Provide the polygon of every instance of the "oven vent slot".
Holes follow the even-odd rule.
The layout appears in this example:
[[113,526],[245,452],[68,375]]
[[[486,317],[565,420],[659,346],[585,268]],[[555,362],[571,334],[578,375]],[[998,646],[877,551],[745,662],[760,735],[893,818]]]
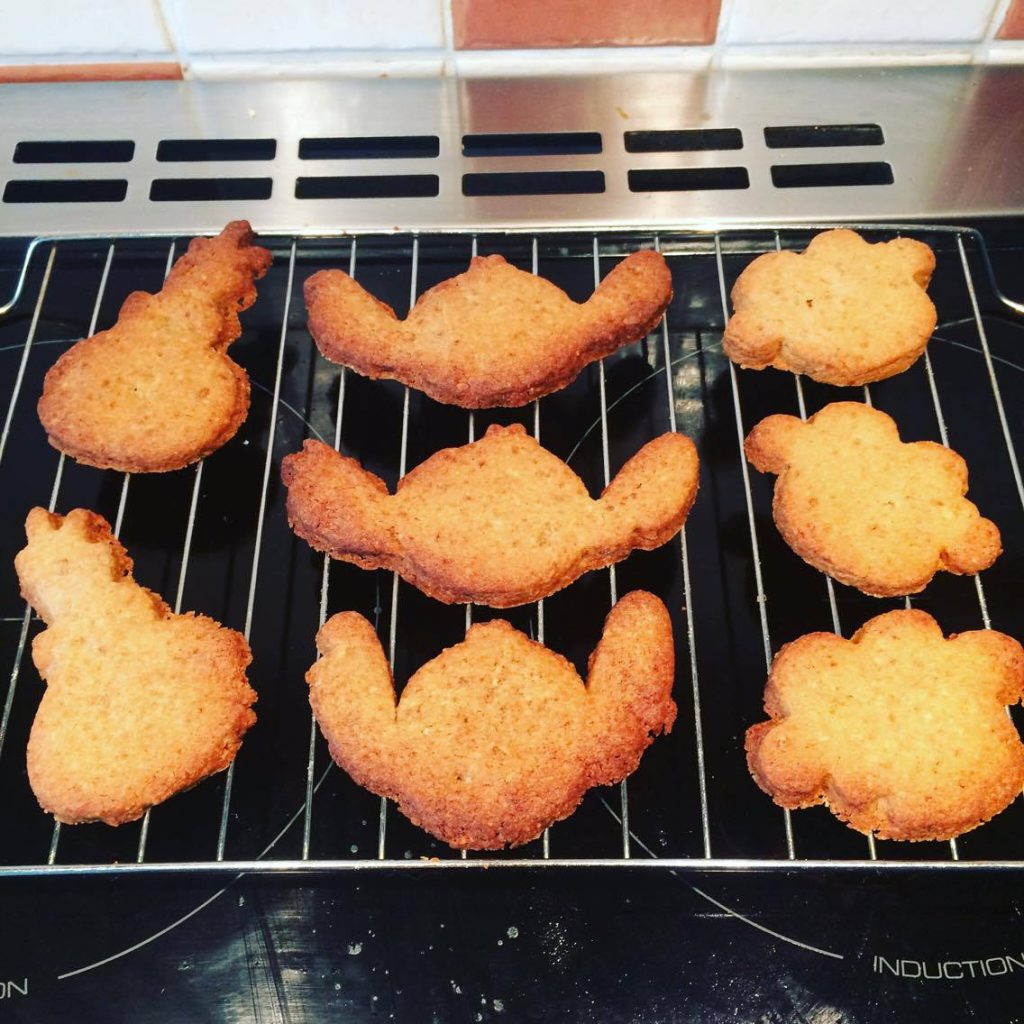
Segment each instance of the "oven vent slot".
[[164,162],[254,161],[273,160],[276,155],[277,145],[276,139],[268,138],[258,139],[173,139],[160,141],[157,148],[157,161]]
[[62,141],[21,141],[14,148],[13,163],[46,164],[113,163],[129,162],[134,158],[135,142],[130,140],[96,140]]
[[127,194],[127,179],[94,179],[89,180],[12,180],[7,183],[3,196],[3,203],[22,204],[122,202]]
[[296,179],[295,194],[296,199],[357,199],[435,197],[439,194],[439,179],[438,175],[418,174],[400,175],[328,176],[303,176]]
[[775,187],[780,188],[872,186],[893,184],[894,180],[891,164],[883,161],[867,162],[818,163],[778,165],[771,166],[771,178]]
[[528,156],[581,155],[602,153],[602,138],[599,132],[553,132],[549,133],[505,133],[464,135],[462,141],[462,154],[466,157],[505,157]]
[[273,180],[269,177],[236,177],[232,178],[161,178],[152,180],[149,197],[151,201],[160,202],[166,201],[179,202],[194,201],[207,202],[226,200],[265,200],[271,197]]
[[810,125],[765,127],[764,134],[765,142],[768,148],[809,148],[851,146],[871,146],[884,144],[884,137],[881,127],[876,124],[840,124],[838,125]]
[[463,194],[470,197],[497,196],[554,195],[594,194],[605,192],[605,180],[603,172],[594,170],[579,171],[530,171],[518,172],[468,173],[463,176],[462,183]]
[[438,158],[440,150],[439,136],[430,135],[418,136],[338,137],[312,137],[300,139],[298,153],[300,159],[307,160],[332,159],[393,159]]
[[747,169],[741,166],[722,167],[673,168],[663,169],[635,169],[628,172],[629,189],[633,192],[674,192],[747,189],[751,186]]
[[728,150],[737,150],[743,147],[742,132],[735,128],[629,131],[624,134],[626,152],[637,153],[684,152]]

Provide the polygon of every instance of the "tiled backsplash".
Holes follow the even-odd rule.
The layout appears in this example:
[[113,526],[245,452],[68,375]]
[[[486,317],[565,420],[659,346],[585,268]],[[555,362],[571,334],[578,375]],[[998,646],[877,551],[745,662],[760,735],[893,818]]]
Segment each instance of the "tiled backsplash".
[[149,77],[261,75],[514,73],[521,70],[558,72],[719,62],[765,63],[794,62],[835,63],[1009,61],[1024,60],[1024,0],[900,0],[685,0],[376,0],[124,0],[48,0],[44,3],[9,5],[0,44],[0,80],[75,77]]

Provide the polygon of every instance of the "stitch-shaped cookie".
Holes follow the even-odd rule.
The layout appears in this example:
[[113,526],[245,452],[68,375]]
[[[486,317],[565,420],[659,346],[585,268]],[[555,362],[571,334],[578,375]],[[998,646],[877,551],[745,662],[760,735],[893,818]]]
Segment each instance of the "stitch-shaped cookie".
[[285,457],[281,475],[289,490],[287,508],[293,530],[318,550],[365,568],[390,568],[429,595],[446,603],[467,602],[506,608],[537,600],[563,588],[586,571],[616,563],[634,550],[658,548],[679,531],[694,500],[698,485],[698,456],[693,442],[682,434],[668,433],[648,443],[625,464],[598,500],[591,499],[582,481],[565,463],[539,445],[520,425],[490,427],[481,441],[440,451],[405,476],[392,497],[383,481],[323,443],[307,440],[302,452]]
[[906,370],[921,356],[936,324],[936,310],[926,293],[936,261],[929,246],[906,237],[871,245],[850,229],[837,229],[817,235],[802,255],[791,251],[772,252],[757,257],[740,275],[732,290],[733,313],[726,326],[722,347],[731,360],[746,368],[762,369],[768,366],[805,374],[819,381],[836,385],[858,385],[890,377]]
[[981,517],[975,505],[965,498],[969,478],[964,460],[954,451],[932,442],[901,443],[896,424],[889,416],[861,403],[830,403],[805,423],[792,416],[770,415],[752,430],[745,443],[746,456],[759,471],[778,474],[773,501],[773,517],[784,539],[806,562],[844,582],[874,596],[906,595],[922,591],[938,569],[960,574],[977,572],[991,565],[1001,552],[1000,534],[994,523]]
[[473,258],[469,270],[424,292],[404,321],[339,269],[316,272],[304,283],[310,331],[324,357],[372,378],[396,379],[444,403],[468,408],[517,407],[567,386],[586,365],[646,336],[660,320],[672,296],[671,274],[662,255],[644,250],[628,256],[611,271],[585,303],[577,304],[551,282],[516,268],[497,255]]
[[249,223],[240,221],[229,224],[216,238],[196,238],[173,267],[159,293],[134,292],[126,298],[114,327],[75,343],[48,371],[37,411],[52,445],[81,463],[135,473],[175,470],[206,456],[233,437],[249,412],[249,381],[246,372],[227,355],[227,347],[240,336],[239,314],[257,299],[253,281],[263,276],[271,262],[271,253],[253,245]]
[[416,824],[456,848],[492,849],[523,844],[575,809],[587,788],[615,783],[634,771],[653,736],[670,730],[677,712],[671,697],[674,663],[671,623],[664,605],[651,594],[637,591],[625,596],[608,615],[601,640],[590,659],[586,686],[570,663],[500,620],[472,625],[463,642],[443,651],[413,674],[397,702],[388,662],[370,623],[354,612],[336,614],[321,629],[316,641],[322,656],[307,673],[311,705],[334,758],[360,785],[397,802],[400,810]]
[[869,620],[849,641],[830,633],[812,633],[782,648],[773,663],[765,694],[765,709],[772,720],[750,727],[745,740],[749,767],[757,784],[784,808],[802,808],[822,803],[855,829],[887,839],[945,841],[990,819],[1016,799],[1024,783],[1024,746],[1005,710],[1024,696],[1024,650],[1016,640],[992,630],[978,630],[945,639],[935,619],[920,610],[896,610]]
[[229,765],[255,716],[250,707],[257,697],[246,681],[245,670],[252,657],[244,636],[202,615],[172,613],[160,597],[132,580],[132,562],[102,517],[80,508],[63,517],[35,508],[26,520],[28,544],[14,559],[23,595],[48,625],[32,642],[33,661],[47,684],[28,742],[28,779],[41,806],[64,824],[100,820],[115,826],[138,818],[150,807]]

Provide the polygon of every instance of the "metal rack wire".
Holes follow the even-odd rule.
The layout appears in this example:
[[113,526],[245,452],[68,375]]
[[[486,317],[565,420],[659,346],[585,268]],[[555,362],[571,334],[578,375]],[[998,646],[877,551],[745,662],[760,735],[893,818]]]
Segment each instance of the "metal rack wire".
[[[629,783],[621,783],[619,812],[610,811],[618,826],[621,853],[611,858],[600,850],[592,854],[552,855],[552,834],[564,826],[546,831],[534,855],[526,857],[467,856],[406,858],[396,856],[389,844],[390,811],[386,800],[379,801],[375,857],[318,856],[314,849],[314,802],[327,771],[314,720],[310,716],[303,758],[304,798],[293,814],[274,824],[271,842],[263,850],[242,856],[228,856],[237,762],[225,773],[217,823],[215,853],[213,859],[147,860],[151,820],[162,814],[162,807],[147,812],[139,827],[133,862],[60,863],[62,828],[53,826],[49,847],[36,861],[0,865],[0,873],[75,873],[99,871],[224,869],[231,870],[262,870],[315,868],[523,866],[558,865],[584,866],[651,865],[646,857],[633,857],[634,847],[653,857],[653,845],[631,825]],[[783,810],[784,857],[770,851],[758,856],[737,855],[734,848],[723,854],[713,832],[715,775],[709,763],[706,704],[716,696],[709,693],[698,654],[697,595],[699,581],[693,577],[688,527],[670,546],[678,572],[680,644],[683,653],[677,673],[676,701],[689,701],[694,733],[675,751],[687,750],[686,763],[673,765],[673,771],[695,782],[699,820],[694,851],[681,855],[674,850],[656,860],[665,867],[697,866],[716,868],[755,867],[769,869],[881,866],[898,870],[924,866],[935,868],[980,863],[987,867],[1016,867],[1024,863],[1015,859],[1018,847],[1007,849],[1010,856],[961,858],[956,840],[948,844],[947,860],[937,856],[909,859],[881,854],[869,836],[862,856],[845,854],[832,858],[802,855],[799,830],[789,812]],[[688,288],[688,267],[697,261],[715,266],[707,310],[717,301],[721,316],[705,313],[692,355],[704,361],[703,377],[729,311],[727,259],[783,247],[780,231],[762,225],[749,230],[639,235],[593,234],[587,238],[534,235],[516,240],[534,274],[540,272],[539,246],[546,245],[562,259],[591,262],[594,287],[602,277],[602,260],[612,260],[629,246],[643,245],[663,251],[673,267],[677,294]],[[300,236],[274,241],[276,263],[285,269],[272,384],[266,388],[269,394],[253,545],[247,572],[247,596],[242,631],[250,640],[260,588],[261,561],[266,555],[264,532],[270,506],[276,500],[271,485],[280,451],[274,447],[284,408],[282,377],[303,318],[293,302],[299,259],[310,240]],[[763,557],[764,514],[743,455],[743,439],[752,424],[743,409],[744,373],[727,363],[729,415],[709,429],[701,454],[706,466],[720,454],[726,433],[733,431],[731,473],[741,478],[747,549],[745,560],[752,574],[752,613],[759,631],[766,675],[777,647],[769,617],[769,596]],[[978,297],[980,289],[972,274],[968,250],[977,251],[989,267],[981,236],[968,229],[927,227],[928,234],[956,247],[946,257],[956,255],[969,301],[979,354],[983,358],[992,401],[1001,430],[1000,444],[1020,507],[1024,512],[1024,491],[1014,437]],[[678,430],[677,403],[681,396],[672,370],[682,357],[673,358],[673,338],[693,330],[692,324],[677,330],[671,309],[644,348],[651,372],[629,392],[640,390],[644,408],[657,409],[669,429]],[[37,243],[26,253],[26,265],[36,252],[45,258],[27,330],[19,356],[0,440],[0,470],[14,430],[15,414],[23,400],[28,368],[61,241]],[[599,448],[595,443],[595,457],[604,486],[612,479],[612,413],[629,395],[621,387],[611,388],[607,361],[600,362],[583,386],[597,391]],[[25,606],[17,623],[11,670],[0,723],[0,756],[10,766],[14,751],[4,749],[15,701],[32,701],[19,681],[27,672],[25,656],[34,622],[30,607]],[[204,463],[183,472],[191,475],[173,607],[176,612],[182,609],[204,483]],[[401,588],[398,574],[390,574],[386,639],[389,662],[394,671],[403,642]],[[951,439],[937,374],[927,353],[923,365],[939,438],[948,446]],[[105,242],[103,267],[88,326],[88,333],[95,333],[120,238]],[[402,477],[408,468],[412,406],[410,390],[402,388],[397,476]],[[344,369],[329,368],[337,383],[337,410],[331,421],[334,447],[342,448],[349,377]],[[326,556],[319,563],[315,618],[323,626],[331,607],[332,565]],[[422,237],[408,237],[408,302],[411,307],[420,291]],[[373,248],[373,240],[354,237],[347,244],[347,269],[354,278],[361,274],[365,247]],[[842,636],[841,602],[832,579],[823,577],[831,628]],[[980,576],[974,576],[973,585],[981,625],[992,625],[986,589]],[[121,532],[130,496],[130,476],[121,476],[114,533]],[[50,491],[49,509],[59,509],[66,457],[59,455]],[[298,858],[278,855],[280,840],[293,829],[302,834]],[[550,633],[543,600],[530,611],[538,639],[543,642]],[[800,416],[807,419],[809,403],[804,382],[793,376],[795,403]],[[619,579],[615,566],[608,570],[604,611],[619,598]],[[535,402],[527,412],[535,438],[541,440],[542,402]],[[479,434],[477,416],[471,411],[464,422],[463,437],[471,441]],[[884,234],[915,230],[913,225],[866,225],[872,232]],[[2,787],[25,785],[24,774],[7,768]],[[478,236],[449,236],[449,240],[470,243],[472,256],[477,254]],[[171,239],[164,272],[170,271],[178,246]],[[19,283],[29,293],[32,275],[23,267]],[[477,610],[465,607],[464,630],[471,626]],[[1002,297],[991,280],[984,281],[986,289],[998,302]],[[740,735],[749,722],[736,721],[733,730]],[[750,792],[750,801],[768,802],[760,793]],[[863,388],[864,401],[874,403],[871,389]],[[292,687],[291,698],[301,702],[305,695]],[[665,389],[646,384],[662,377]],[[1005,813],[1021,818],[1020,805]],[[311,636],[299,638],[312,651]]]

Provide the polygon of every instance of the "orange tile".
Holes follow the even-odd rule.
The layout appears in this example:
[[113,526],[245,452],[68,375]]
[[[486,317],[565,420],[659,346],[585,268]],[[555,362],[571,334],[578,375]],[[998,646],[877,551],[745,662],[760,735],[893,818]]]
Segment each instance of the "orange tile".
[[1024,39],[1024,0],[1013,0],[1009,8],[1005,19],[998,33],[997,39]]
[[0,83],[37,83],[83,81],[177,80],[183,78],[181,65],[176,62],[139,62],[105,63],[12,65],[0,65]]
[[544,0],[452,0],[456,45],[459,49],[622,46],[712,43],[716,33],[720,0]]

